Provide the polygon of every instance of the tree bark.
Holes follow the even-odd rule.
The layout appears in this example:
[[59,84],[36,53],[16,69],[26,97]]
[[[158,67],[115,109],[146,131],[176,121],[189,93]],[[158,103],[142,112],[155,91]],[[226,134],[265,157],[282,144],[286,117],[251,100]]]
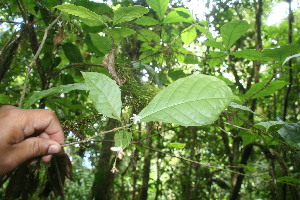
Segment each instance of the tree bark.
[[[92,195],[93,199],[98,200],[108,200],[112,199],[112,195],[111,191],[113,186],[114,176],[114,175],[111,171],[113,162],[111,162],[112,152],[110,149],[112,147],[113,143],[109,142],[103,142],[100,153],[99,161],[98,162],[92,189]],[[114,119],[109,119],[108,122],[107,126],[107,130],[110,130],[118,126],[118,121]],[[104,140],[113,140],[114,138],[114,134],[110,133],[104,135]]]

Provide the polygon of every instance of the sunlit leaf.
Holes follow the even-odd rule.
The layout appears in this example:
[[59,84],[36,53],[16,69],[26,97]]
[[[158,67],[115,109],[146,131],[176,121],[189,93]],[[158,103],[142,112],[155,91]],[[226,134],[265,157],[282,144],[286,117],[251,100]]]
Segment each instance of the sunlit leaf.
[[203,43],[203,44],[208,46],[222,50],[225,48],[223,46],[222,43],[214,41],[215,40],[209,40],[204,42]]
[[45,90],[34,92],[32,96],[30,96],[28,100],[25,103],[23,107],[23,108],[27,108],[29,107],[37,101],[49,95],[56,94],[68,93],[69,92],[73,90],[86,90],[85,84],[83,83],[76,83],[74,84],[62,85]]
[[86,8],[81,6],[77,6],[72,4],[62,4],[64,5],[59,5],[54,8],[56,8],[62,11],[72,15],[80,17],[80,18],[92,20],[102,22],[100,23],[105,23],[108,19],[107,17],[103,17],[90,10]]
[[99,73],[93,72],[82,72],[83,76],[84,77],[87,90],[89,90],[89,98],[92,100],[97,111],[108,117],[120,120],[121,110],[122,105],[121,98],[121,92],[116,82],[105,75]]
[[172,148],[181,149],[185,148],[186,144],[184,143],[171,143],[167,144],[167,147]]
[[173,23],[184,22],[188,22],[192,23],[194,21],[193,16],[186,8],[175,8],[174,10],[169,13],[168,14],[165,18],[164,17],[163,23]]
[[136,5],[135,6],[123,7],[118,8],[114,13],[114,15],[113,24],[115,25],[123,22],[130,21],[132,20],[140,17],[147,13],[148,13],[148,9],[142,6]]
[[168,8],[168,4],[170,0],[146,0],[147,4],[156,12],[159,18],[159,19],[163,19],[164,17],[164,15]]
[[196,39],[197,35],[196,28],[192,27],[193,28],[187,28],[182,31],[181,37],[182,41],[186,44],[190,44],[191,43]]
[[224,44],[226,50],[229,50],[234,43],[244,34],[246,33],[249,28],[249,24],[246,21],[242,20],[234,20],[222,26],[220,30],[220,33],[223,40],[223,44]]
[[158,121],[176,124],[186,126],[199,126],[213,123],[217,119],[219,115],[229,104],[234,97],[231,90],[223,81],[212,76],[199,74],[197,75],[192,75],[188,77],[179,79],[157,94],[154,98],[140,113],[141,121],[147,122],[148,121]]

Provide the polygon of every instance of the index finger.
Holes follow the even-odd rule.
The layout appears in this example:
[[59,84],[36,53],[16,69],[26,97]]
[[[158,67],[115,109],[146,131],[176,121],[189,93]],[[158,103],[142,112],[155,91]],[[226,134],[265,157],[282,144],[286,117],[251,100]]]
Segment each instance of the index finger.
[[34,134],[39,132],[39,133],[43,132],[50,136],[49,137],[49,138],[56,141],[61,144],[65,143],[64,142],[64,133],[59,121],[54,112],[50,110],[38,109],[33,109],[29,110],[22,110],[23,120],[22,126],[24,135],[26,136],[30,136]]

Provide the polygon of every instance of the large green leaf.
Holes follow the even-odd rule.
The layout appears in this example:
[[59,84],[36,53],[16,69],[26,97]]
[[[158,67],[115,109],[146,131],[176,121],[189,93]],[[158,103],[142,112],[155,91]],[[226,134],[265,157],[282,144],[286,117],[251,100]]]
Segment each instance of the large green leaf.
[[299,53],[300,49],[300,48],[298,45],[294,44],[287,44],[289,45],[284,45],[279,48],[270,49],[266,49],[262,51],[263,55],[267,57],[269,57],[279,62],[280,65],[284,65],[283,64],[288,57],[296,54]]
[[114,16],[113,23],[115,25],[123,22],[130,21],[132,20],[140,17],[147,13],[148,13],[148,9],[142,6],[136,5],[135,6],[123,7],[121,7],[114,12]]
[[268,84],[269,80],[264,80],[264,81],[257,83],[251,86],[251,87],[246,93],[244,97],[247,99],[250,98],[252,99],[264,97],[270,95],[274,93],[278,90],[282,88],[287,85],[288,85],[288,82],[282,81],[272,81],[269,83]]
[[89,93],[89,97],[93,102],[97,111],[108,117],[120,120],[121,110],[122,105],[121,98],[121,92],[116,82],[105,75],[99,73],[93,72],[82,72],[85,82],[87,88],[90,92]]
[[187,22],[192,23],[194,20],[193,15],[185,8],[183,8],[179,7],[181,8],[176,8],[172,11],[164,18],[163,23],[170,23]]
[[234,55],[236,57],[240,57],[244,58],[248,60],[254,60],[267,61],[272,59],[269,58],[264,56],[262,52],[252,49],[246,49],[244,50],[238,51],[231,53],[230,54],[230,55]]
[[94,21],[98,21],[102,23],[105,23],[108,19],[107,17],[103,16],[101,16],[90,10],[86,8],[81,6],[77,6],[72,4],[62,4],[64,5],[59,5],[54,8],[56,8],[60,10],[69,14],[71,14],[79,17],[85,19],[93,20]]
[[249,28],[249,24],[246,21],[242,20],[234,20],[222,26],[220,30],[220,33],[223,40],[223,44],[224,44],[226,50],[229,50],[232,45],[244,34],[246,33]]
[[285,125],[285,123],[280,121],[267,121],[265,122],[261,122],[254,125],[257,127],[262,128],[266,130],[266,132],[270,131],[273,132],[277,131]]
[[153,41],[157,44],[161,43],[160,42],[160,38],[159,35],[158,35],[154,32],[146,29],[142,29],[141,31],[140,29],[137,37],[138,41],[139,40],[149,43]]
[[300,124],[298,123],[291,123],[287,124],[279,130],[278,131],[278,132],[285,141],[290,144],[294,146],[299,148],[300,146]]
[[208,46],[222,50],[224,50],[224,48],[222,44],[222,43],[214,41],[215,40],[209,40],[204,42],[203,43],[203,44]]
[[59,94],[63,93],[67,93],[73,90],[86,90],[85,84],[83,83],[76,83],[74,84],[62,85],[45,90],[34,92],[25,103],[23,107],[23,108],[27,108],[29,107],[36,102],[36,101],[41,99],[49,95],[55,94],[59,93]]
[[195,40],[197,36],[196,28],[194,27],[190,28],[187,28],[182,31],[181,37],[182,41],[186,44],[189,44]]
[[155,19],[151,17],[147,16],[143,16],[143,17],[138,18],[140,19],[135,20],[135,23],[139,25],[147,26],[151,26],[159,24],[159,23],[160,22]]
[[186,126],[199,126],[213,123],[217,119],[219,115],[229,104],[234,97],[230,88],[221,80],[212,76],[198,74],[200,75],[192,75],[188,77],[179,79],[157,94],[154,98],[139,114],[141,121],[147,122],[148,121],[158,121],[176,124]]
[[76,46],[73,44],[69,42],[64,44],[63,44],[62,48],[63,48],[64,53],[70,62],[71,63],[81,63],[83,62],[83,58],[80,51],[77,46]]
[[105,30],[104,28],[104,32],[108,34],[111,34],[113,38],[118,40],[119,39],[124,38],[122,37],[127,37],[135,33],[136,32],[132,29],[128,28],[114,28],[110,29],[106,28]]
[[168,8],[168,4],[170,0],[146,0],[147,4],[156,12],[159,18],[159,19],[163,19],[164,17],[164,15]]
[[106,54],[110,52],[112,48],[111,40],[107,37],[100,36],[99,34],[92,33],[88,34],[90,35],[91,41],[94,47],[96,47],[98,51],[99,51],[104,54]]

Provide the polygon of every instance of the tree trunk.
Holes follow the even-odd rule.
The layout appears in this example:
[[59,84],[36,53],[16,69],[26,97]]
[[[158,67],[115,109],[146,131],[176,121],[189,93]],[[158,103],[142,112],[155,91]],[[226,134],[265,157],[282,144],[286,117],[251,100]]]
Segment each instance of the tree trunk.
[[[110,149],[112,147],[113,143],[109,142],[103,142],[100,153],[99,161],[98,162],[94,180],[92,191],[92,198],[96,200],[108,200],[112,199],[112,195],[111,191],[113,186],[114,176],[114,175],[111,171],[113,162],[111,162],[112,152]],[[118,126],[118,121],[114,119],[109,119],[108,122],[107,126],[107,130],[110,130]],[[114,138],[114,134],[110,133],[104,135],[104,140],[113,140]]]

